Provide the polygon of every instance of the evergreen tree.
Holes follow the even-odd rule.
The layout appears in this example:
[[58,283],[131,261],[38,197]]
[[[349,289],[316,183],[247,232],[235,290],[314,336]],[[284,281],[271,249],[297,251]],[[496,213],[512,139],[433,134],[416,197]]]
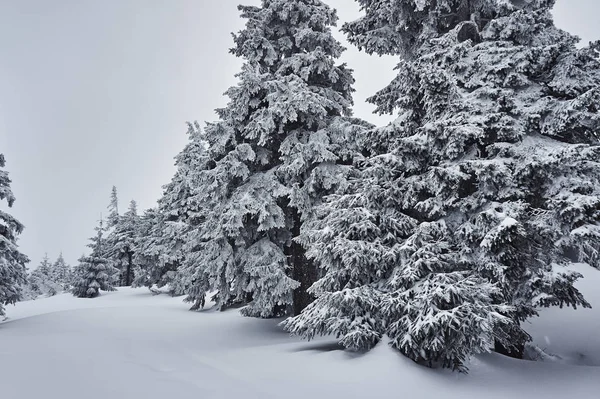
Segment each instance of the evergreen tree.
[[107,208],[109,212],[106,225],[107,229],[114,227],[119,221],[120,217],[118,205],[118,199],[117,190],[116,186],[113,186],[111,191],[110,202]]
[[112,284],[114,280],[114,275],[118,273],[118,269],[112,266],[110,260],[105,257],[105,253],[103,236],[105,230],[101,219],[99,225],[95,229],[97,233],[95,237],[90,238],[91,243],[87,245],[92,249],[91,255],[87,256],[82,256],[79,260],[79,264],[76,269],[73,283],[72,292],[74,296],[82,298],[93,298],[100,295],[100,290],[105,291],[116,291]]
[[40,294],[40,290],[37,279],[33,276],[33,272],[28,272],[26,278],[26,283],[22,287],[21,300],[25,301],[30,300],[35,300]]
[[[228,285],[222,283],[218,271],[222,264],[219,250],[214,244],[220,241],[211,241],[210,237],[218,231],[212,231],[206,219],[208,215],[212,215],[211,221],[215,222],[221,205],[215,185],[210,188],[207,171],[213,167],[214,161],[210,159],[207,150],[207,144],[199,123],[188,124],[188,143],[176,159],[177,172],[172,180],[165,188],[165,192],[159,203],[159,208],[165,216],[164,222],[169,226],[163,231],[168,234],[166,242],[167,251],[179,266],[176,280],[178,290],[182,290],[186,295],[185,301],[193,303],[191,310],[196,310],[204,306],[206,293],[210,290],[222,288],[221,293],[215,294],[214,298],[217,302],[218,307],[223,308],[235,302],[230,300]],[[217,249],[216,256],[213,249]]]
[[183,248],[184,240],[182,233],[188,229],[185,223],[174,221],[167,221],[165,213],[153,208],[146,211],[140,219],[140,225],[136,239],[134,263],[138,266],[139,270],[134,281],[134,286],[144,286],[151,288],[155,285],[159,288],[169,285],[169,290],[172,295],[182,295],[182,290],[178,275],[179,266],[184,256]]
[[52,267],[52,278],[56,283],[60,284],[63,290],[67,290],[71,283],[71,269],[69,265],[65,261],[62,253],[60,253],[59,256],[54,263]]
[[344,48],[332,37],[331,30],[337,19],[335,12],[322,2],[313,0],[264,0],[260,7],[240,6],[242,17],[247,20],[245,29],[235,36],[235,46],[230,52],[244,60],[238,84],[226,92],[230,100],[226,108],[217,110],[220,120],[206,126],[203,138],[208,144],[206,165],[198,174],[195,196],[200,212],[201,226],[187,242],[196,246],[191,258],[197,267],[187,274],[198,288],[190,296],[191,300],[202,301],[209,281],[210,288],[217,291],[216,304],[221,307],[237,303],[248,303],[242,313],[251,316],[269,317],[292,311],[297,313],[313,299],[306,290],[316,279],[316,269],[305,256],[303,247],[294,240],[299,236],[303,222],[313,217],[315,205],[341,181],[354,154],[353,136],[361,131],[363,123],[349,118],[353,77],[345,65],[335,65]]
[[119,214],[117,187],[113,186],[111,191],[109,204],[107,208],[109,213],[104,228],[104,234],[103,257],[107,258],[119,271],[114,277],[114,284],[119,286],[126,285],[125,279],[127,274],[126,269],[126,263],[127,255],[124,256],[121,251],[122,247],[116,234],[116,230],[120,224],[122,216]]
[[462,369],[468,355],[492,349],[519,357],[529,337],[520,324],[544,306],[590,306],[572,284],[581,276],[567,267],[576,260],[599,267],[600,221],[600,170],[597,161],[600,151],[600,67],[597,44],[577,50],[575,37],[554,27],[550,12],[554,0],[441,0],[381,1],[359,0],[366,16],[343,26],[351,42],[370,53],[402,56],[394,82],[370,99],[380,113],[397,113],[399,118],[388,126],[371,131],[366,141],[366,159],[358,165],[346,190],[337,194],[321,210],[322,220],[317,221],[302,239],[325,274],[313,288],[320,298],[299,317],[286,321],[288,330],[309,338],[320,333],[337,333],[346,347],[371,347],[384,332],[392,338],[392,345],[417,362]]
[[[25,284],[27,275],[25,264],[30,260],[18,250],[17,240],[17,236],[22,233],[24,226],[17,220],[9,214],[0,209],[0,316],[4,316],[4,305],[13,304],[20,299],[22,291],[21,287]],[[10,208],[14,205],[15,197],[10,187],[11,181],[7,172],[3,169],[5,166],[5,159],[3,154],[0,154],[0,201],[6,200]]]
[[52,272],[52,265],[50,261],[47,253],[45,253],[45,254],[39,266],[38,267],[38,271],[39,269],[40,273],[49,278]]
[[28,281],[32,293],[36,296],[42,295],[53,296],[62,291],[62,286],[56,281],[51,263],[46,253],[38,267],[29,275]]
[[122,265],[120,276],[120,282],[125,286],[129,286],[133,283],[135,245],[136,231],[139,227],[139,217],[137,214],[137,206],[136,201],[132,200],[127,211],[123,215],[118,217],[117,223],[113,225],[107,241],[110,246],[107,250],[107,255],[112,259],[114,259],[117,264]]
[[200,281],[194,277],[197,272],[204,269],[194,258],[200,244],[199,229],[203,212],[198,204],[195,191],[202,192],[198,176],[201,170],[205,170],[206,154],[205,144],[202,139],[198,123],[188,125],[189,142],[175,159],[176,172],[170,183],[164,186],[163,196],[158,200],[158,208],[150,211],[144,216],[137,245],[142,266],[140,283],[150,287],[155,284],[160,287],[168,285],[173,295],[187,293],[186,301],[194,302],[194,309],[198,308],[204,299],[207,284],[206,280]]

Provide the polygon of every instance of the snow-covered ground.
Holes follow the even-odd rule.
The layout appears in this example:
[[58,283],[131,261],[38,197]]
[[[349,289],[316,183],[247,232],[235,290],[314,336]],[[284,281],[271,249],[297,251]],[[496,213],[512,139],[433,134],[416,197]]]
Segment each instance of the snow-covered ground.
[[248,399],[389,398],[434,399],[499,398],[555,398],[594,399],[600,396],[600,273],[585,266],[586,279],[578,285],[596,308],[591,310],[551,309],[532,322],[529,329],[538,345],[556,356],[543,362],[519,361],[492,354],[473,358],[468,375],[419,367],[382,343],[369,353],[360,355],[341,351],[330,338],[307,342],[290,338],[277,327],[277,321],[242,318],[237,310],[190,312],[181,299],[162,295],[154,296],[144,289],[121,289],[94,299],[78,299],[65,295],[21,303],[7,308],[9,319],[0,324],[0,399],[60,399],[155,398],[198,399],[241,398]]

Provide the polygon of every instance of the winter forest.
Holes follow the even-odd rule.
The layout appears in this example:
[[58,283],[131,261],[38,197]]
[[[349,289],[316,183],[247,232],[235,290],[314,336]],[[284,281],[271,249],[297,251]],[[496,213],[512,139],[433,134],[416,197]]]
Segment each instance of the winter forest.
[[[235,85],[226,89],[227,105],[217,110],[218,120],[188,122],[187,144],[175,158],[176,172],[153,208],[140,210],[135,201],[124,202],[115,186],[106,196],[106,203],[77,264],[69,265],[58,251],[34,266],[16,244],[24,226],[9,213],[15,199],[9,176],[11,153],[0,154],[0,198],[8,208],[0,213],[0,316],[9,318],[0,327],[10,333],[11,305],[36,307],[60,299],[89,306],[135,292],[139,297],[121,299],[141,302],[164,301],[193,311],[175,315],[198,325],[209,318],[212,323],[268,323],[278,338],[298,346],[328,342],[346,357],[339,369],[351,370],[353,355],[377,365],[369,353],[383,351],[402,355],[386,359],[386,368],[401,364],[447,377],[476,374],[486,359],[506,359],[506,370],[527,360],[560,365],[563,358],[536,340],[553,333],[536,322],[549,311],[554,324],[577,329],[572,317],[595,318],[584,312],[599,305],[579,284],[600,283],[600,149],[600,41],[582,44],[576,36],[556,27],[551,13],[556,0],[358,0],[362,16],[355,21],[340,21],[326,0],[262,0],[260,6],[238,6],[245,27],[233,35],[232,54],[243,62]],[[339,61],[345,49],[331,32],[338,26],[351,45],[372,56],[396,56],[395,78],[368,99],[378,114],[394,116],[391,123],[379,126],[352,115],[355,80],[352,67]],[[325,390],[313,397],[339,397]],[[395,369],[390,378],[402,378],[403,369]],[[595,397],[584,390],[578,398]]]

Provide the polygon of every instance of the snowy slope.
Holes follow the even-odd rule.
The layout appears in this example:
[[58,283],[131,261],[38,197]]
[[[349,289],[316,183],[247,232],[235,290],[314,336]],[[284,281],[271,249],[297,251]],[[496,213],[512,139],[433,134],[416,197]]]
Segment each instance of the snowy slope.
[[600,296],[600,272],[584,268],[587,278],[579,286],[598,309],[573,311],[564,309],[547,311],[529,327],[539,346],[561,357],[553,361],[540,362],[518,361],[493,354],[477,357],[470,366],[470,374],[466,375],[419,367],[382,344],[364,356],[340,351],[331,340],[303,342],[290,338],[277,327],[277,321],[242,318],[236,310],[221,313],[212,311],[190,313],[179,298],[171,298],[165,295],[153,296],[143,289],[121,289],[115,293],[105,293],[97,299],[77,299],[67,295],[21,303],[7,309],[9,319],[0,325],[0,399],[139,398],[215,399],[224,398],[264,399],[275,398],[445,398],[451,399],[478,398],[562,398],[593,399],[600,391]]

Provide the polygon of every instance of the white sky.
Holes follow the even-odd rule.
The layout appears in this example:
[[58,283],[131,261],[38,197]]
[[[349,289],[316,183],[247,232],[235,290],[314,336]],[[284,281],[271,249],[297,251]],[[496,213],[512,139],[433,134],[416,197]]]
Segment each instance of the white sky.
[[[174,171],[173,158],[187,142],[185,121],[215,121],[214,109],[225,105],[224,91],[235,82],[234,75],[242,64],[227,52],[232,45],[230,33],[241,29],[243,24],[236,7],[239,2],[258,4],[258,0],[6,0],[0,0],[0,152],[5,154],[17,201],[11,212],[27,226],[19,242],[22,251],[32,258],[31,267],[35,267],[46,251],[53,260],[61,250],[72,265],[86,249],[85,245],[101,212],[105,214],[112,185],[118,186],[121,210],[125,210],[130,199],[137,199],[140,210],[153,206]],[[344,60],[356,71],[355,115],[380,124],[390,119],[373,116],[365,99],[386,85],[394,75],[395,59],[364,55],[349,45]],[[582,37],[585,42],[600,39],[600,0],[558,0],[555,13],[558,26]],[[340,23],[359,17],[358,8],[353,0],[328,0],[329,4],[338,9]]]

